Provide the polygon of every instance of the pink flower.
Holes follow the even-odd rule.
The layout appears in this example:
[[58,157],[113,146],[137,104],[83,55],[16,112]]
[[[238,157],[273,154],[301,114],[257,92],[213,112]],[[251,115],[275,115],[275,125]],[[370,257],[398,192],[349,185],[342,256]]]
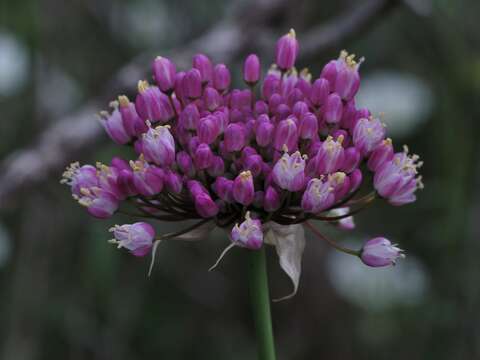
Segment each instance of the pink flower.
[[116,225],[108,230],[113,233],[114,237],[110,242],[118,245],[118,248],[125,248],[131,252],[134,256],[146,256],[151,250],[155,235],[155,231],[152,226],[144,222],[138,222],[133,224]]
[[378,237],[368,241],[363,247],[361,251],[361,260],[367,265],[373,267],[382,267],[391,265],[395,265],[397,259],[405,257],[402,250],[395,245],[391,243],[388,239],[382,237]]
[[257,250],[261,248],[263,244],[263,234],[261,222],[260,220],[255,220],[250,218],[250,212],[247,212],[245,216],[245,221],[240,224],[236,224],[233,228],[231,232],[231,238],[234,243],[239,246],[254,250]]

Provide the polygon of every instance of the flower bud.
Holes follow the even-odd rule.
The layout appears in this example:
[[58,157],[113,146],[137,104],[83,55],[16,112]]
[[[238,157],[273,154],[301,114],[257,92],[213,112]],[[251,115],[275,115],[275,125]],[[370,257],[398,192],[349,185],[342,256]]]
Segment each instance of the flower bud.
[[228,68],[223,64],[217,64],[214,69],[213,76],[213,86],[221,93],[225,92],[229,87],[230,86],[231,78],[230,72]]
[[263,82],[262,87],[262,95],[263,99],[268,100],[275,94],[280,92],[281,82],[279,78],[279,77],[270,74],[266,76]]
[[116,225],[108,230],[113,233],[115,238],[109,241],[118,245],[118,248],[125,248],[131,252],[134,256],[145,256],[151,251],[154,238],[155,238],[155,231],[152,226],[144,222],[139,222],[132,224]]
[[185,102],[185,101],[187,97],[185,93],[185,85],[184,81],[186,74],[184,71],[180,71],[182,72],[179,72],[175,75],[174,90],[176,98],[177,98],[183,102]]
[[198,54],[193,57],[193,68],[197,69],[199,72],[201,76],[201,83],[204,84],[208,83],[208,82],[212,81],[213,70],[213,66],[211,61],[210,60],[206,55],[202,54]]
[[274,187],[270,186],[268,186],[265,192],[264,199],[264,207],[265,211],[269,212],[273,212],[279,209],[280,205],[280,196],[278,192],[276,191]]
[[250,54],[246,59],[244,63],[243,71],[243,75],[244,81],[248,84],[252,86],[256,84],[259,81],[260,77],[260,61],[257,55],[255,54]]
[[258,125],[256,132],[256,141],[258,145],[263,147],[267,146],[271,143],[273,135],[273,133],[275,129],[274,125],[272,124],[268,121],[264,121]]
[[169,126],[160,126],[153,128],[149,126],[149,130],[143,135],[142,142],[142,146],[143,152],[147,160],[151,161],[160,166],[170,166],[175,160],[175,142],[173,137],[169,130]]
[[285,145],[289,151],[293,151],[297,148],[298,138],[298,134],[296,122],[296,118],[290,117],[288,119],[280,121],[277,126],[275,131],[274,142],[274,148],[279,151],[284,150]]
[[320,77],[326,79],[331,85],[335,84],[337,75],[337,61],[335,60],[331,60],[330,62],[325,65],[321,72],[321,73]]
[[257,250],[261,248],[263,244],[263,233],[262,228],[261,221],[256,219],[254,221],[250,216],[250,212],[247,212],[245,216],[245,221],[239,225],[238,223],[234,226],[231,232],[231,238],[233,243],[239,246],[247,248],[253,250]]
[[318,136],[318,121],[315,115],[309,112],[303,115],[300,120],[300,127],[299,132],[300,138],[305,139],[313,139]]
[[195,175],[195,168],[194,168],[192,159],[189,154],[185,151],[181,151],[177,153],[176,157],[176,161],[179,168],[185,176],[192,177]]
[[230,203],[234,202],[233,193],[233,187],[234,181],[221,176],[217,177],[212,187],[214,191],[220,199],[224,200],[226,202]]
[[208,191],[199,181],[195,180],[188,180],[187,183],[187,188],[188,190],[194,199],[197,195],[204,193],[207,193],[208,195]]
[[105,111],[100,112],[100,121],[105,130],[111,139],[115,142],[122,145],[128,143],[131,139],[124,126],[123,121],[121,114],[116,105],[111,114]]
[[89,214],[97,218],[103,219],[111,217],[119,207],[119,200],[115,195],[108,191],[97,186],[86,188],[80,188],[80,195],[73,195],[74,199],[76,199],[80,205],[86,207]]
[[305,184],[305,159],[301,155],[299,151],[298,151],[291,155],[284,153],[282,157],[275,163],[272,172],[274,182],[281,188],[293,192],[301,190]]
[[200,142],[203,143],[210,144],[214,142],[217,137],[218,133],[218,127],[217,122],[214,116],[208,116],[199,120],[197,131],[198,137]]
[[299,46],[298,42],[296,38],[295,32],[292,28],[289,33],[281,37],[278,41],[276,47],[276,63],[280,69],[284,70],[288,70],[294,66],[296,58],[298,55],[299,50]]
[[125,168],[124,170],[120,170],[117,180],[118,187],[124,197],[128,197],[133,196],[138,194],[138,192],[134,184],[133,173],[130,169],[126,170]]
[[369,266],[374,267],[382,267],[391,265],[395,265],[397,259],[405,257],[402,250],[395,245],[391,243],[388,239],[382,237],[378,237],[370,240],[363,246],[360,257],[363,263]]
[[256,177],[260,175],[262,171],[263,167],[263,160],[261,156],[256,154],[246,157],[243,163],[243,168],[244,170],[248,170],[252,173],[253,177]]
[[354,101],[350,101],[344,106],[342,116],[341,125],[344,129],[353,130],[353,129],[356,124],[357,111],[355,106]]
[[344,150],[344,159],[343,163],[341,167],[341,170],[348,174],[349,174],[356,169],[359,165],[361,158],[360,152],[354,147],[350,147]]
[[310,95],[310,100],[313,105],[318,107],[323,105],[325,103],[330,92],[330,86],[329,81],[323,78],[319,78],[313,83]]
[[195,209],[200,216],[204,218],[209,218],[213,217],[217,215],[219,211],[219,207],[212,199],[208,193],[198,193],[194,198]]
[[235,201],[243,205],[248,206],[253,202],[254,198],[254,188],[253,179],[252,175],[250,171],[243,171],[235,178],[232,191]]
[[224,142],[225,150],[229,152],[239,151],[245,146],[246,142],[246,130],[244,125],[240,124],[232,123],[227,126],[224,133]]
[[202,80],[201,75],[199,70],[195,69],[190,69],[185,75],[183,79],[183,89],[185,96],[191,99],[196,99],[200,97],[202,93]]
[[207,109],[212,112],[215,111],[218,107],[222,105],[222,99],[220,95],[216,89],[212,87],[206,87],[204,91],[203,97],[204,103]]
[[215,178],[219,176],[224,174],[225,170],[225,165],[223,160],[221,156],[214,156],[211,162],[211,164],[207,171],[210,176]]
[[292,109],[292,113],[297,119],[301,119],[303,116],[305,114],[309,112],[309,108],[306,102],[302,101],[297,101],[294,105]]
[[211,166],[213,158],[213,154],[208,144],[202,143],[196,149],[194,158],[195,166],[198,170],[202,170],[206,169]]
[[184,128],[188,130],[195,130],[197,127],[200,118],[200,114],[197,107],[194,103],[189,103],[184,109],[181,113],[179,117],[179,124]]
[[380,143],[372,152],[369,157],[367,165],[370,170],[374,172],[382,166],[385,162],[389,161],[393,158],[394,154],[393,149],[392,142],[393,141],[389,138]]
[[363,118],[358,121],[354,129],[353,134],[353,143],[361,153],[364,156],[368,155],[375,148],[381,143],[385,136],[385,127],[378,118],[369,117],[371,118]]
[[157,84],[161,91],[168,93],[172,91],[174,87],[175,82],[176,68],[174,63],[168,59],[160,56],[158,56],[154,61],[152,66],[153,68],[153,76]]
[[138,136],[147,131],[148,128],[145,122],[138,115],[134,104],[129,101],[128,97],[124,96],[118,96],[119,110],[122,117],[124,127],[129,136]]
[[177,173],[170,170],[165,171],[164,182],[167,190],[171,193],[178,194],[181,192],[183,187],[182,180],[181,176]]
[[361,170],[357,168],[349,175],[350,183],[350,193],[351,193],[357,190],[360,186],[362,182],[363,178],[363,176]]
[[264,114],[268,114],[268,105],[265,101],[261,100],[257,100],[259,101],[256,101],[254,109],[257,116]]
[[135,103],[136,110],[139,116],[144,120],[148,120],[153,123],[154,122],[167,123],[174,115],[174,111],[167,95],[161,92],[159,88],[155,86],[150,86],[147,81],[139,81],[138,86],[138,90],[139,92],[136,98]]
[[335,93],[331,93],[326,99],[325,104],[323,110],[323,116],[325,120],[328,124],[335,124],[339,123],[342,118],[343,108],[342,101],[339,95]]

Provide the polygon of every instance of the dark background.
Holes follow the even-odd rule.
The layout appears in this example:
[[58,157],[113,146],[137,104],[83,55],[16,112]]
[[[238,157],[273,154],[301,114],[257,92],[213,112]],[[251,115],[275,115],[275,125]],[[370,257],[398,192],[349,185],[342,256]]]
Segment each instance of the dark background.
[[[301,44],[300,68],[307,65],[316,77],[324,64],[345,48],[367,58],[361,68],[362,80],[359,102],[384,115],[398,151],[405,142],[426,161],[422,170],[426,187],[415,204],[396,209],[381,203],[356,217],[357,228],[352,234],[327,229],[330,235],[356,247],[371,236],[383,234],[407,249],[407,258],[391,269],[370,269],[346,255],[335,252],[309,234],[299,292],[295,298],[272,306],[279,359],[480,359],[480,275],[479,256],[480,168],[478,158],[480,79],[480,1],[415,0],[403,1],[373,0],[358,1],[270,0],[237,2],[216,0],[138,1],[35,1],[1,0],[0,13],[0,358],[11,360],[44,359],[254,359],[255,342],[249,305],[245,255],[239,248],[231,253],[214,273],[207,270],[228,240],[220,231],[204,241],[189,243],[177,241],[161,244],[153,277],[146,278],[148,259],[137,259],[107,244],[109,226],[129,220],[119,216],[105,222],[92,219],[71,199],[68,189],[58,183],[64,166],[77,159],[83,162],[106,161],[119,150],[108,141],[93,115],[120,93],[132,93],[138,79],[144,78],[155,55],[171,56],[181,64],[188,64],[194,51],[204,51],[216,61],[231,64],[238,86],[242,58],[253,50],[261,55],[264,71],[272,61],[275,39],[294,26]],[[288,279],[279,269],[274,251],[268,252],[271,292],[275,298],[291,291]],[[171,231],[171,224],[158,224],[159,232]]]

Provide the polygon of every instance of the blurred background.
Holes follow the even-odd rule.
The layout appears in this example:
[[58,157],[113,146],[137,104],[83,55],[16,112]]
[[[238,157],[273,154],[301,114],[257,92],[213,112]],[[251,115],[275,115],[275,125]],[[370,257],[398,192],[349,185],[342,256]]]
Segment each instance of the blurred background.
[[[362,83],[358,101],[376,113],[383,112],[397,150],[404,142],[426,162],[422,170],[426,187],[415,204],[397,209],[380,203],[356,217],[357,230],[349,234],[326,228],[328,233],[357,248],[367,237],[384,234],[409,252],[406,259],[393,268],[375,270],[346,255],[337,253],[308,233],[299,292],[293,299],[272,305],[278,359],[480,359],[480,236],[480,165],[476,143],[480,132],[480,2],[473,0],[361,0],[317,1],[313,0],[207,1],[47,0],[1,0],[0,13],[0,358],[8,360],[51,359],[255,359],[255,341],[249,304],[245,256],[239,249],[230,253],[216,272],[207,271],[227,242],[224,234],[219,232],[200,242],[162,242],[152,278],[146,278],[149,259],[135,258],[107,244],[109,226],[127,220],[120,217],[107,221],[93,220],[73,201],[67,188],[58,184],[63,168],[73,160],[92,163],[97,159],[106,162],[119,150],[108,139],[93,115],[120,93],[131,94],[150,68],[149,61],[159,54],[172,57],[180,64],[188,64],[194,51],[206,52],[216,62],[226,62],[238,71],[245,56],[254,50],[260,54],[265,71],[273,58],[274,40],[293,26],[301,43],[300,68],[308,65],[314,76],[343,48],[367,58],[361,69]],[[289,293],[291,284],[278,265],[275,254],[269,251],[270,290],[273,298]],[[171,231],[169,223],[157,226],[163,232]]]

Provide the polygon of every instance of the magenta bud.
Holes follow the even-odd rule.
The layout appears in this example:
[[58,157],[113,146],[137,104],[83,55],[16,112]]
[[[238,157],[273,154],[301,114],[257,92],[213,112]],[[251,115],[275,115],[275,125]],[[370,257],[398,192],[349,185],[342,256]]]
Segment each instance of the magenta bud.
[[230,86],[231,78],[230,72],[226,65],[222,64],[217,64],[214,69],[213,76],[213,85],[218,91],[222,93],[226,91],[229,87]]
[[198,122],[200,118],[200,114],[197,107],[194,103],[189,103],[180,114],[179,118],[179,122],[181,126],[188,130],[194,130],[197,128]]
[[319,78],[313,83],[312,88],[310,95],[310,99],[313,105],[318,107],[323,105],[326,101],[328,96],[330,93],[330,86],[329,81],[323,78]]
[[268,114],[268,105],[265,101],[261,100],[257,100],[259,101],[256,101],[254,109],[256,115]]
[[204,218],[209,218],[213,217],[217,215],[219,211],[219,207],[212,199],[208,193],[198,193],[194,198],[195,209],[200,216]]
[[298,42],[296,38],[295,32],[292,28],[289,33],[281,37],[278,41],[276,47],[276,63],[280,69],[284,70],[288,70],[294,66],[299,50],[299,46]]
[[274,140],[274,148],[279,151],[283,151],[286,147],[288,151],[294,151],[297,147],[298,138],[298,134],[296,122],[296,118],[290,116],[288,119],[280,121],[277,126],[275,131]]
[[123,193],[124,197],[128,197],[133,196],[138,194],[138,192],[136,188],[135,187],[133,177],[133,173],[130,169],[128,170],[124,169],[126,170],[120,170],[119,174],[118,175],[117,182],[119,190]]
[[206,169],[211,166],[213,158],[213,154],[208,144],[202,143],[196,149],[194,158],[195,166],[198,170],[202,170]]
[[134,256],[145,256],[151,251],[155,235],[155,231],[153,227],[147,223],[143,222],[139,222],[132,224],[116,225],[108,230],[114,234],[114,238],[109,242],[118,245],[118,248],[125,248],[131,252]]
[[175,141],[169,129],[171,127],[167,126],[158,126],[155,128],[149,127],[149,130],[143,135],[142,142],[142,146],[143,152],[147,160],[151,161],[160,166],[170,166],[175,160]]
[[297,119],[301,119],[303,115],[309,112],[309,108],[306,102],[302,101],[297,101],[294,105],[292,109],[292,113]]
[[212,81],[213,70],[213,66],[211,61],[210,60],[206,55],[202,54],[198,54],[193,57],[193,68],[197,69],[199,72],[201,76],[201,80],[202,84],[205,84],[211,81]]
[[204,103],[207,109],[212,112],[216,110],[218,107],[222,105],[222,98],[216,89],[212,87],[206,87],[204,91],[203,97]]
[[262,95],[263,99],[268,100],[275,94],[280,92],[281,84],[280,78],[276,76],[271,74],[266,76],[263,82],[262,87]]
[[362,182],[363,178],[363,176],[361,170],[357,168],[349,175],[350,183],[350,193],[351,193],[357,190],[360,186]]
[[194,155],[196,150],[200,144],[200,142],[198,136],[195,136],[191,138],[188,143],[188,149],[189,153],[193,156]]
[[250,171],[243,171],[235,178],[232,191],[234,199],[239,203],[246,206],[250,205],[254,199],[254,188],[253,179],[252,175]]
[[138,90],[139,92],[136,98],[135,105],[138,114],[144,121],[148,120],[153,123],[154,122],[167,123],[174,115],[174,111],[169,99],[168,96],[161,92],[159,88],[155,86],[150,86],[147,81],[139,81],[138,86]]
[[233,193],[233,187],[234,181],[221,176],[217,177],[212,187],[214,191],[217,195],[218,197],[226,202],[230,203],[234,202]]
[[380,120],[376,118],[371,117],[369,118],[363,118],[358,121],[353,131],[353,143],[361,153],[364,156],[368,155],[375,148],[384,140],[385,134],[385,127]]
[[245,221],[240,224],[236,224],[233,228],[231,232],[231,236],[232,242],[238,246],[244,247],[253,250],[257,250],[261,248],[263,244],[263,234],[261,222],[260,220],[253,220],[250,216],[250,212],[247,212],[245,216]]
[[394,152],[391,139],[387,137],[387,139],[383,141],[374,149],[370,155],[368,160],[367,165],[370,170],[374,172],[378,169],[385,163],[393,158]]
[[240,151],[244,147],[246,143],[246,130],[243,124],[232,123],[228,125],[224,132],[224,142],[225,150],[228,152]]
[[147,131],[148,129],[146,123],[139,116],[137,112],[134,104],[129,101],[128,97],[124,96],[118,96],[119,110],[122,117],[124,127],[127,133],[131,136],[138,136]]
[[183,187],[182,180],[181,176],[177,173],[173,171],[169,170],[165,171],[164,182],[166,188],[170,193],[174,193],[177,194],[181,192]]
[[200,119],[197,130],[198,137],[200,142],[203,143],[209,144],[213,143],[216,139],[219,133],[218,124],[214,116],[210,116]]
[[224,174],[225,170],[225,165],[223,160],[221,156],[214,156],[211,162],[210,166],[207,170],[208,174],[214,178]]
[[176,68],[174,63],[168,59],[160,56],[158,56],[154,61],[152,67],[153,72],[153,76],[157,84],[161,91],[168,93],[172,91],[174,87],[175,83]]
[[311,139],[309,140],[316,138],[318,135],[318,119],[313,113],[307,112],[300,119],[300,123],[299,132],[300,138],[305,139]]
[[263,161],[261,156],[256,154],[246,157],[243,163],[243,169],[245,170],[249,170],[253,176],[254,177],[256,177],[262,173],[263,167]]
[[105,111],[100,112],[100,121],[105,130],[111,139],[115,142],[122,145],[127,143],[131,141],[131,138],[124,126],[123,120],[116,104],[111,114]]
[[325,120],[328,124],[335,124],[339,123],[342,118],[343,110],[342,100],[338,94],[332,92],[326,99],[325,104],[323,110],[323,116]]
[[303,189],[305,184],[305,159],[301,155],[299,151],[298,151],[291,155],[284,153],[282,157],[275,163],[272,172],[274,182],[281,188],[293,192]]
[[325,65],[321,72],[321,73],[320,77],[325,79],[328,80],[329,84],[335,84],[338,71],[337,70],[337,61],[335,60],[331,60],[330,62]]
[[177,153],[176,157],[176,161],[179,168],[182,172],[184,174],[189,177],[193,177],[195,174],[195,168],[194,168],[192,159],[189,154],[185,151],[181,151]]
[[353,130],[354,126],[356,123],[356,119],[357,111],[355,106],[354,101],[350,101],[344,106],[342,116],[341,125],[344,129]]
[[179,72],[175,75],[174,90],[176,98],[183,101],[186,99],[186,96],[184,88],[184,79],[186,75],[186,73],[182,71],[180,72]]
[[268,186],[265,192],[263,206],[266,212],[273,212],[279,209],[280,205],[280,201],[281,201],[279,193],[276,191],[274,187],[270,186]]
[[258,145],[264,147],[269,145],[272,141],[273,135],[275,128],[273,124],[272,125],[269,121],[265,121],[260,123],[257,127],[256,134],[256,141]]
[[343,163],[341,167],[341,170],[346,173],[349,174],[355,170],[359,165],[361,158],[360,152],[354,147],[350,147],[344,150],[344,159]]
[[244,63],[243,72],[243,77],[245,82],[250,85],[254,85],[259,81],[260,77],[260,61],[257,55],[255,54],[250,54],[246,59]]
[[187,188],[188,190],[194,199],[197,195],[204,193],[207,193],[208,195],[208,191],[199,181],[195,180],[188,180],[187,183]]
[[196,99],[202,96],[202,80],[201,75],[199,70],[195,69],[190,69],[185,75],[183,79],[183,89],[185,96],[191,99]]
[[375,267],[382,267],[391,265],[395,265],[397,259],[405,257],[402,250],[395,245],[391,243],[388,239],[382,237],[378,237],[370,240],[366,242],[361,251],[360,257],[363,263],[368,266]]

